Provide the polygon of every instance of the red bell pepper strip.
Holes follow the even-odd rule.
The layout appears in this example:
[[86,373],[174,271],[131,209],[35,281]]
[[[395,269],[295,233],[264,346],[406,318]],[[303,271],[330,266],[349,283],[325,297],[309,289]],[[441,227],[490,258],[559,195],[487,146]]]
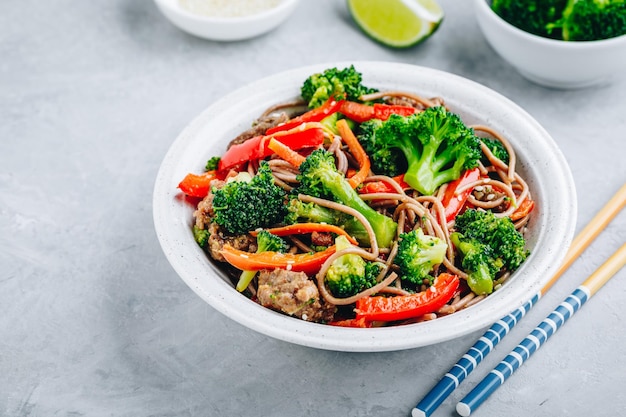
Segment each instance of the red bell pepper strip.
[[445,305],[454,295],[459,285],[459,278],[455,275],[446,273],[442,273],[435,280],[432,286],[426,290],[416,294],[395,296],[368,296],[357,300],[355,310],[357,319],[362,318],[371,321],[375,320],[384,321],[392,321],[408,319],[422,316],[429,313],[435,312]]
[[522,203],[513,213],[510,217],[512,221],[516,221],[526,216],[533,210],[534,206],[534,201],[528,198],[526,198]]
[[344,101],[338,111],[350,119],[360,123],[373,119],[387,120],[391,114],[396,114],[404,116],[408,116],[415,113],[416,109],[410,106],[392,105],[377,103],[370,105],[348,101]]
[[318,125],[315,127],[311,127],[303,129],[295,129],[292,131],[286,131],[270,136],[258,136],[250,139],[240,144],[231,146],[221,158],[218,165],[218,171],[223,172],[243,163],[252,160],[258,160],[270,156],[273,152],[268,146],[270,139],[273,138],[294,150],[309,147],[316,147],[322,144],[324,139],[324,134],[322,128]]
[[449,183],[443,196],[442,201],[445,211],[444,211],[447,223],[448,222],[452,221],[462,209],[469,196],[472,192],[474,188],[468,188],[457,194],[456,190],[479,179],[481,174],[478,168],[475,168],[470,170],[466,170],[461,176],[460,178]]
[[375,118],[374,114],[375,114],[373,106],[368,105],[360,103],[348,101],[344,101],[338,111],[355,122],[361,123],[369,120]]
[[[387,181],[373,181],[362,184],[364,185],[357,190],[361,194],[386,193],[395,193],[396,189],[391,186]],[[401,186],[402,190],[406,190],[411,188],[404,180],[404,174],[400,174],[392,179]]]
[[303,123],[312,122],[319,122],[338,111],[344,100],[335,100],[332,96],[321,106],[305,113],[277,126],[267,129],[266,135],[271,135],[277,132],[291,129],[296,127]]
[[285,269],[297,272],[304,272],[308,275],[312,275],[318,272],[321,266],[337,249],[334,245],[323,251],[310,254],[306,253],[302,254],[296,254],[275,252],[269,251],[257,253],[251,253],[238,250],[227,244],[226,243],[220,252],[229,264],[241,270],[248,270],[252,271],[266,269]]
[[[323,223],[296,223],[294,224],[275,228],[267,229],[267,232],[280,237],[289,236],[295,234],[309,234],[314,232],[325,233],[331,233],[344,236],[354,245],[358,245],[358,242],[343,229],[337,226]],[[254,231],[250,233],[255,237],[258,233]]]
[[216,171],[212,170],[199,175],[191,173],[187,174],[183,180],[179,183],[178,188],[186,194],[190,196],[203,198],[209,194],[211,181],[217,178]]
[[375,114],[374,117],[381,120],[387,120],[391,114],[394,114],[402,116],[409,116],[415,113],[416,109],[410,106],[395,105],[391,105],[376,103],[373,105]]

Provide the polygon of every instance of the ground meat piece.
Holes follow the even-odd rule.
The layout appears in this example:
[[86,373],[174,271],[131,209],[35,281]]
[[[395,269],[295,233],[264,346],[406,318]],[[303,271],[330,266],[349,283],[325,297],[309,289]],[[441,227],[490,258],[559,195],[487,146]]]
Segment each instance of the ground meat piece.
[[331,246],[334,244],[334,240],[331,234],[329,233],[321,232],[317,232],[315,231],[311,233],[311,242],[313,245],[320,246]]
[[228,244],[234,248],[242,251],[251,252],[256,252],[257,248],[256,238],[248,234],[240,235],[233,235],[229,233],[220,226],[213,222],[208,225],[208,229],[210,233],[208,240],[208,245],[207,249],[212,258],[220,262],[226,262],[225,258],[220,253],[225,244]]
[[320,297],[316,283],[304,273],[276,269],[272,271],[264,270],[259,273],[257,295],[259,304],[264,306],[307,321],[319,322],[332,320],[336,307],[325,302]]
[[228,148],[236,144],[240,144],[254,137],[264,134],[266,130],[279,124],[289,120],[288,114],[284,112],[272,113],[256,120],[253,124],[251,128],[243,132],[229,143]]

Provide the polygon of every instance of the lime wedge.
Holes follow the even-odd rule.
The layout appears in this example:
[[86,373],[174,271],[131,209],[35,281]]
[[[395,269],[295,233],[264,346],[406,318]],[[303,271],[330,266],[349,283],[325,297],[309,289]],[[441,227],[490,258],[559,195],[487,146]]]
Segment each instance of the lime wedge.
[[428,38],[436,31],[443,19],[444,13],[439,4],[434,0],[347,0],[349,10],[357,25],[369,36],[385,45],[396,48],[406,48],[417,44]]

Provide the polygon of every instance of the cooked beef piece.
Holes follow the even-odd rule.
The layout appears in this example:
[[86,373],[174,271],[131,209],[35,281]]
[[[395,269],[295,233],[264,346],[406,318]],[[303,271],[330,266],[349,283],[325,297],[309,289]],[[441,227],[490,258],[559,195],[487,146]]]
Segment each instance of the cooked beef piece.
[[229,143],[228,148],[236,144],[240,144],[254,137],[259,136],[264,134],[266,130],[279,124],[289,120],[288,114],[284,112],[272,113],[256,120],[253,124],[251,128],[243,132]]
[[251,252],[256,252],[257,248],[256,238],[248,234],[238,235],[233,235],[229,233],[220,226],[213,222],[208,225],[208,229],[210,233],[207,250],[214,260],[221,262],[226,262],[225,258],[220,253],[225,244],[227,243],[234,248],[242,251]]
[[207,196],[199,203],[198,202],[197,208],[193,215],[196,220],[196,226],[201,229],[205,229],[211,222],[214,216],[213,205],[214,194],[211,189],[215,188],[220,189],[226,182],[217,179],[210,181],[210,190]]
[[258,288],[257,295],[259,304],[264,306],[307,321],[318,322],[332,320],[336,307],[325,302],[320,297],[316,283],[303,272],[296,272],[279,269],[271,271],[265,270],[261,271],[258,278]]
[[311,235],[311,242],[313,245],[320,246],[331,246],[334,244],[334,240],[331,234],[329,233],[322,232],[318,232],[314,231]]

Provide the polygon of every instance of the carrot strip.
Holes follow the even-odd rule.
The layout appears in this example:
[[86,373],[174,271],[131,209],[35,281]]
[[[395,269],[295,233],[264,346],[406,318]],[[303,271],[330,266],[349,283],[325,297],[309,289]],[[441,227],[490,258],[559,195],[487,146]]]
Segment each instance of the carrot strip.
[[304,272],[310,275],[316,274],[319,270],[324,262],[336,251],[336,246],[334,245],[321,252],[296,254],[275,252],[270,251],[257,253],[251,253],[239,250],[234,248],[226,243],[220,252],[225,257],[226,261],[236,268],[245,271],[255,271],[265,269],[275,269],[277,268],[290,270],[296,272]]
[[[337,226],[323,223],[297,223],[290,225],[270,229],[266,229],[268,232],[277,236],[288,236],[294,234],[308,234],[313,232],[332,233],[345,236],[353,245],[358,245],[358,242],[343,229]],[[250,233],[255,237],[259,232],[254,231]]]
[[526,216],[533,210],[534,206],[534,202],[528,198],[526,198],[522,203],[513,213],[510,217],[512,221],[516,221]]
[[298,167],[304,162],[306,158],[294,151],[292,149],[273,138],[272,138],[268,144],[268,148],[275,152],[277,155],[291,164],[296,167]]
[[336,126],[344,142],[347,144],[350,151],[360,165],[360,169],[348,181],[353,189],[357,188],[367,177],[370,171],[370,161],[368,156],[360,144],[358,140],[344,119],[337,120]]

